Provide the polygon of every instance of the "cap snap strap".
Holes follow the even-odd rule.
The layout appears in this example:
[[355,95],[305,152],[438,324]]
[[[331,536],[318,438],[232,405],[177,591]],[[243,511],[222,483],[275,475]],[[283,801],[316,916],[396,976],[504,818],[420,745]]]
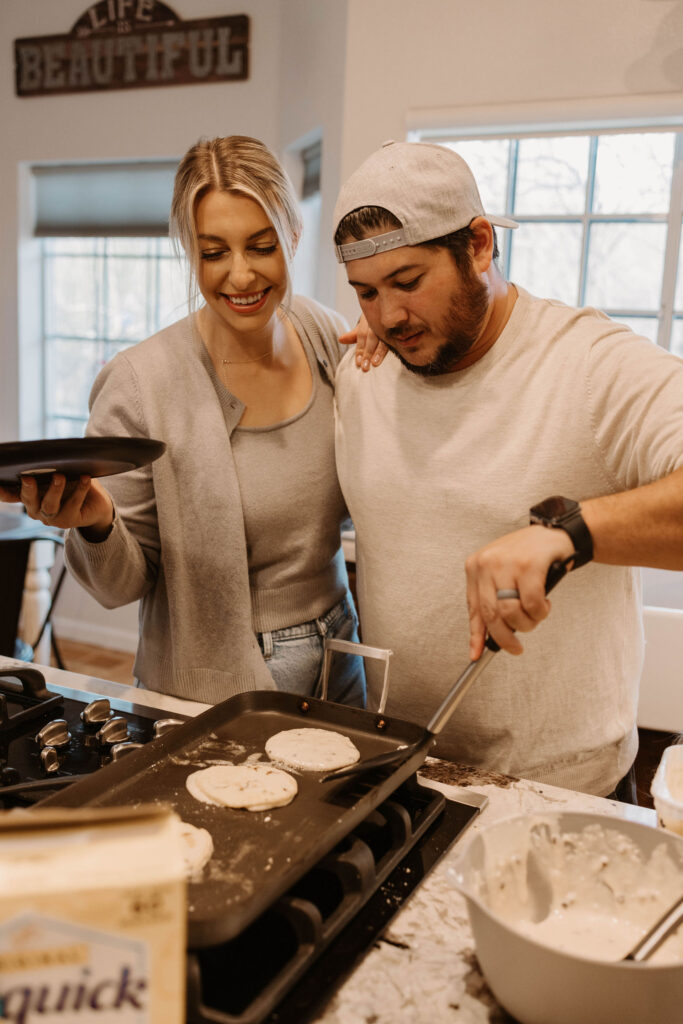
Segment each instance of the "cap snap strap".
[[335,247],[338,262],[343,263],[359,258],[363,258],[375,255],[376,253],[391,250],[408,244],[405,238],[404,229],[400,228],[388,233]]

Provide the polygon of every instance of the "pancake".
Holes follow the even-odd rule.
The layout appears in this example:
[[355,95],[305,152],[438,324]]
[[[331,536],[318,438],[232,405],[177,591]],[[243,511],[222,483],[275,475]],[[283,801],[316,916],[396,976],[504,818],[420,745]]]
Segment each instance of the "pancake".
[[205,803],[232,808],[259,811],[287,805],[294,799],[298,790],[296,780],[289,774],[269,764],[252,763],[237,765],[216,765],[191,773],[186,780],[186,787],[194,798]]
[[299,770],[308,771],[329,771],[356,763],[360,758],[360,753],[351,740],[346,736],[331,730],[315,728],[301,728],[281,731],[269,738],[265,746],[266,754],[274,761]]

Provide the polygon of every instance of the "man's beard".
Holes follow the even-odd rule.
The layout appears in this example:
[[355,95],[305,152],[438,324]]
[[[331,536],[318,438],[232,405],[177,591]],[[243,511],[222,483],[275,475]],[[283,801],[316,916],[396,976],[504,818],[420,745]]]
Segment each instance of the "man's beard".
[[419,375],[428,376],[440,375],[457,369],[457,363],[467,354],[479,337],[488,309],[488,289],[472,269],[468,267],[467,271],[463,273],[458,290],[451,295],[447,312],[442,323],[438,327],[438,332],[445,339],[427,364],[417,365],[408,361],[403,354],[392,345],[392,337],[400,337],[404,332],[397,328],[388,330],[383,340],[407,369]]

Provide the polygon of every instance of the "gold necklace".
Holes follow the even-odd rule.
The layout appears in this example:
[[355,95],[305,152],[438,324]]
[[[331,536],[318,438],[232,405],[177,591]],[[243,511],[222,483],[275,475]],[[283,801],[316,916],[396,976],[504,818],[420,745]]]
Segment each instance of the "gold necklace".
[[263,359],[272,354],[272,349],[271,351],[267,351],[261,355],[252,359],[240,361],[233,360],[221,358],[222,365],[242,365],[254,362]]

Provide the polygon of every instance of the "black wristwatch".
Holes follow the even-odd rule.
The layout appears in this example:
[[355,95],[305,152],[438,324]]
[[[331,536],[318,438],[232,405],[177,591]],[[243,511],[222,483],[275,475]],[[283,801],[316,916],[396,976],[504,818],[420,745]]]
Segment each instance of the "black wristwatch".
[[544,500],[530,509],[530,523],[542,525],[549,528],[563,529],[570,537],[574,546],[575,554],[573,569],[577,568],[591,561],[593,557],[593,541],[589,530],[582,516],[580,506],[577,501],[559,496],[554,496]]

